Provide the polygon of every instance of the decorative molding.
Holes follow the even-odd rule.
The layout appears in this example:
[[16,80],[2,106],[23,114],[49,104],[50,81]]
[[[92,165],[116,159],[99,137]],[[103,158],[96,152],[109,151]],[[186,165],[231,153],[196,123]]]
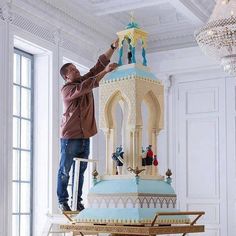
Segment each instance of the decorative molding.
[[74,35],[79,38],[83,38],[86,37],[84,41],[92,41],[98,39],[102,42],[107,40],[107,38],[104,34],[104,32],[100,30],[101,28],[99,22],[91,22],[87,23],[86,18],[84,12],[79,12],[75,16],[73,7],[68,11],[68,3],[62,7],[60,6],[60,2],[55,2],[57,3],[53,5],[50,0],[50,2],[43,0],[16,0],[16,6],[22,9],[24,8],[28,11],[33,12],[37,11],[38,15],[46,21],[46,18],[50,24],[54,22],[61,27],[63,31],[68,32],[73,32]]
[[12,71],[11,73],[12,65],[11,50],[12,40],[9,36],[9,26],[8,22],[10,22],[10,10],[9,6],[4,5],[1,9],[0,32],[0,52],[2,59],[0,65],[1,86],[0,87],[0,106],[2,113],[0,117],[0,128],[1,132],[0,143],[0,178],[1,194],[0,199],[2,207],[1,208],[0,219],[1,217],[0,228],[0,235],[10,235],[11,229],[11,209],[12,198],[11,200],[12,192],[11,184],[12,172],[12,108]]
[[34,35],[53,44],[57,44],[61,47],[67,50],[77,54],[89,60],[92,60],[93,52],[94,54],[94,49],[91,45],[86,42],[81,42],[84,41],[74,35],[70,35],[64,31],[62,31],[62,28],[57,28],[52,25],[48,24],[45,24],[45,22],[39,18],[35,17],[33,18],[28,15],[26,16],[25,12],[15,9],[14,17],[12,21],[12,25],[17,27]]
[[158,51],[165,51],[174,49],[179,48],[177,49],[191,47],[197,46],[197,44],[195,40],[192,32],[188,32],[188,33],[178,35],[173,33],[169,35],[165,34],[161,36],[158,36],[150,38],[149,43],[150,46],[147,48],[147,52],[150,53]]
[[[45,0],[19,0],[11,2],[18,14],[25,18],[31,19],[30,13],[34,13],[32,17],[36,16],[41,19],[39,26],[43,27],[50,31],[54,25],[61,29],[63,37],[66,38],[66,29],[70,28],[70,34],[76,37],[75,41],[83,42],[81,44],[88,49],[87,55],[92,53],[91,58],[94,59],[98,55],[94,55],[98,49],[97,42],[99,42],[100,48],[104,48],[107,43],[112,40],[112,35],[126,25],[127,14],[124,13],[99,17],[92,17],[93,12],[89,7],[94,6],[90,3],[86,3],[82,6],[75,1],[66,3],[57,1]],[[147,52],[166,50],[191,46],[196,45],[193,35],[194,27],[186,21],[186,18],[181,15],[178,15],[178,8],[172,15],[173,8],[168,0],[162,0],[157,2],[145,3],[148,7],[151,4],[157,5],[158,9],[162,10],[163,9],[170,14],[161,14],[162,11],[158,11],[163,19],[155,24],[147,24],[150,20],[144,20],[143,23],[152,32],[152,36],[149,41],[150,46]],[[66,44],[65,49],[80,52],[77,48],[73,50],[71,45]],[[30,14],[19,14],[18,9],[27,12]],[[199,3],[199,12],[203,9],[202,4]],[[103,21],[109,21],[108,25],[104,26]],[[94,4],[95,12],[99,4]],[[175,16],[176,20],[169,22],[168,19],[174,19]],[[42,26],[45,22],[50,23],[46,26]],[[197,8],[197,3],[191,3]],[[8,17],[10,21],[11,17],[5,15],[4,18]],[[51,40],[55,43],[54,39]]]
[[173,75],[164,75],[166,76],[161,78],[162,80],[162,84],[164,85],[165,97],[168,95],[172,86],[173,80]]
[[[216,87],[210,87],[208,88],[199,88],[188,90],[186,93],[186,113],[187,115],[192,114],[208,113],[219,112],[219,89]],[[205,98],[205,105],[200,107],[195,107],[196,101],[199,101],[204,98],[203,97]]]
[[53,36],[54,42],[56,45],[63,46],[64,41],[62,36],[61,29],[59,28],[53,31]]
[[[69,224],[60,225],[60,229],[63,229],[68,231],[69,232],[75,231],[80,232],[86,233],[87,232],[92,233],[90,232],[103,233],[111,233],[116,236],[119,235],[127,236],[128,235],[134,235],[138,236],[143,235],[150,236],[148,235],[165,234],[172,234],[198,232],[204,232],[204,226],[202,225],[191,225],[169,226],[163,226],[151,227],[135,226],[130,226],[108,225],[97,225],[89,224],[91,225],[80,223],[73,224],[69,223]],[[175,222],[171,222],[173,221],[168,222],[164,221],[165,222],[156,222],[159,223],[165,224],[169,223],[170,224]]]
[[121,12],[126,12],[146,7],[151,7],[158,6],[158,5],[166,3],[166,0],[157,0],[159,1],[154,0],[150,0],[148,1],[128,1],[130,2],[124,1],[115,1],[110,4],[107,4],[107,2],[94,3],[93,5],[97,5],[96,6],[97,9],[95,14],[99,16],[104,15]]
[[[58,12],[54,11],[50,8],[53,12],[43,12],[42,4],[40,10],[38,6],[33,6],[31,1],[16,0],[10,9],[15,18],[10,18],[13,26],[17,26],[17,27],[53,44],[59,44],[59,46],[67,50],[79,55],[91,61],[95,58],[95,55],[98,49],[96,44],[92,43],[95,39],[94,33],[89,36],[87,30],[85,25],[82,30],[80,26],[76,20],[72,22],[65,21],[62,16],[56,18],[51,14],[53,13],[58,16]],[[0,19],[3,18],[3,8],[1,8],[1,12]],[[104,38],[97,37],[100,41],[104,42]],[[42,1],[36,1],[39,3],[36,5],[40,5]],[[8,16],[4,13],[4,19]],[[10,16],[10,12],[8,15]]]
[[7,3],[3,5],[4,6],[0,8],[0,18],[5,21],[9,23],[13,21],[13,14],[12,10],[11,5],[10,3]]
[[191,1],[187,0],[173,0],[169,2],[182,13],[182,15],[186,16],[191,22],[198,25],[203,23],[208,19],[209,15],[204,14],[201,9],[200,10],[198,6],[196,6],[196,3],[192,3]]
[[27,31],[32,34],[39,37],[39,38],[43,39],[52,43],[54,43],[54,38],[53,33],[48,26],[48,28],[36,23],[32,20],[25,17],[17,13],[14,13],[15,16],[12,22],[12,24],[22,29]]
[[[219,117],[210,117],[211,111],[203,113],[209,115],[209,117],[197,117],[202,113],[192,115],[190,119],[189,117],[186,122],[186,139],[188,142],[185,148],[186,158],[186,197],[190,199],[219,199],[220,197],[219,166],[220,162],[219,155],[219,146],[218,144],[220,139],[219,136]],[[195,151],[195,155],[189,155],[191,148],[193,138],[199,137],[203,137],[207,130],[208,139],[211,142],[208,142],[209,148],[211,148],[211,155],[206,155],[209,161],[205,165],[201,161],[201,167],[195,165],[195,161],[197,151]],[[205,179],[203,183],[198,182],[198,185],[194,180],[193,175],[197,173],[197,170],[201,171],[203,167],[205,167],[208,175],[208,179]],[[203,144],[202,139],[197,145]],[[187,112],[185,110],[185,116],[188,116]],[[202,100],[198,100],[198,102],[204,101],[203,98]],[[196,131],[197,129],[198,133],[201,132],[199,136]],[[203,152],[209,154],[209,150],[208,151]],[[194,173],[190,171],[191,170],[195,170]],[[209,163],[211,160],[211,166]],[[194,131],[191,133],[192,129]],[[215,134],[211,136],[210,134]]]
[[168,196],[169,195],[150,194],[137,195],[131,195],[127,194],[117,195],[108,194],[104,195],[88,195],[88,199],[89,207],[93,208],[97,207],[100,208],[104,208],[104,203],[106,207],[107,208],[175,208],[176,204],[176,195],[172,195]]

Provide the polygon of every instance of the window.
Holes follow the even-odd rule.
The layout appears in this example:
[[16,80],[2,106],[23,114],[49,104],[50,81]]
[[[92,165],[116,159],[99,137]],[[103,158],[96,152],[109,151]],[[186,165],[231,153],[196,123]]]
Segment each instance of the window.
[[32,55],[17,49],[14,50],[13,93],[13,171],[12,182],[13,186],[12,205],[12,236],[28,236],[32,235],[32,181],[33,147],[32,136],[33,138],[33,80],[33,57]]

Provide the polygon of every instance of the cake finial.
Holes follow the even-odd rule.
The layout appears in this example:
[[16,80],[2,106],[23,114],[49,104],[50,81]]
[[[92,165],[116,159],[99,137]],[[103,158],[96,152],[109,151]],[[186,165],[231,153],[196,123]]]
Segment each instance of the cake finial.
[[131,23],[134,22],[134,12],[132,10],[130,13],[130,21]]
[[134,173],[136,178],[137,177],[138,177],[141,172],[145,170],[146,169],[140,169],[137,167],[134,169],[130,167],[127,168],[127,169],[130,173]]
[[166,172],[166,177],[167,175],[166,182],[169,184],[173,183],[172,182],[172,178],[170,177],[172,174],[171,170],[169,168]]
[[139,180],[140,178],[139,174],[146,169],[139,169],[138,166],[134,169],[130,167],[127,168],[127,170],[131,173],[135,174],[135,181],[137,185],[139,184]]
[[92,173],[93,179],[93,185],[95,186],[97,183],[97,176],[99,175],[96,169],[96,166]]
[[140,28],[138,24],[135,22],[134,13],[133,11],[129,13],[130,17],[130,22],[126,27],[126,29],[136,28],[139,29]]

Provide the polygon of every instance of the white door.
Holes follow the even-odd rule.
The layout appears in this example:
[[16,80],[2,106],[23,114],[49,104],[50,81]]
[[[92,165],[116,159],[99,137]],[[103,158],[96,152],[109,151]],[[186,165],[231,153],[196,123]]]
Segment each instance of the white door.
[[188,210],[205,211],[205,215],[199,223],[204,223],[206,227],[206,232],[198,235],[211,236],[227,236],[227,223],[226,180],[226,147],[225,98],[225,79],[215,79],[213,80],[205,80],[182,83],[178,85],[177,117],[177,152],[176,159],[177,169],[176,186],[178,195],[179,205],[181,210]]

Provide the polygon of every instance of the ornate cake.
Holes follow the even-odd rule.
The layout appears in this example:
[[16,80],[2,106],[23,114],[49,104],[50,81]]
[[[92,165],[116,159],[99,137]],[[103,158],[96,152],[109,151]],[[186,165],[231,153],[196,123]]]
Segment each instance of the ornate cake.
[[[171,171],[167,172],[168,179],[166,179],[158,173],[157,146],[157,137],[160,131],[163,127],[163,113],[164,106],[163,101],[164,97],[163,90],[163,86],[157,79],[147,66],[146,53],[146,49],[147,33],[140,29],[137,24],[132,19],[126,29],[117,33],[119,40],[119,65],[118,69],[108,74],[100,85],[99,110],[99,126],[104,132],[106,143],[106,174],[97,178],[97,172],[94,170],[94,185],[90,190],[88,196],[88,207],[78,214],[75,220],[78,222],[91,222],[99,224],[109,223],[128,224],[139,224],[152,223],[157,212],[176,212],[176,195],[171,185]],[[156,221],[160,224],[171,224],[186,223],[190,220],[184,216],[162,216]],[[115,112],[115,108],[118,102],[122,110],[123,116],[123,124],[120,131],[117,125],[117,117]],[[148,125],[146,129],[143,128],[143,119],[141,109],[142,101],[147,106],[148,114]],[[141,49],[142,63],[136,62],[136,47],[141,41]],[[148,142],[149,146],[144,150],[142,136],[144,131],[147,132]],[[127,44],[128,64],[123,64],[123,60],[124,48]],[[118,143],[117,136],[117,132],[122,133],[122,143]]]

